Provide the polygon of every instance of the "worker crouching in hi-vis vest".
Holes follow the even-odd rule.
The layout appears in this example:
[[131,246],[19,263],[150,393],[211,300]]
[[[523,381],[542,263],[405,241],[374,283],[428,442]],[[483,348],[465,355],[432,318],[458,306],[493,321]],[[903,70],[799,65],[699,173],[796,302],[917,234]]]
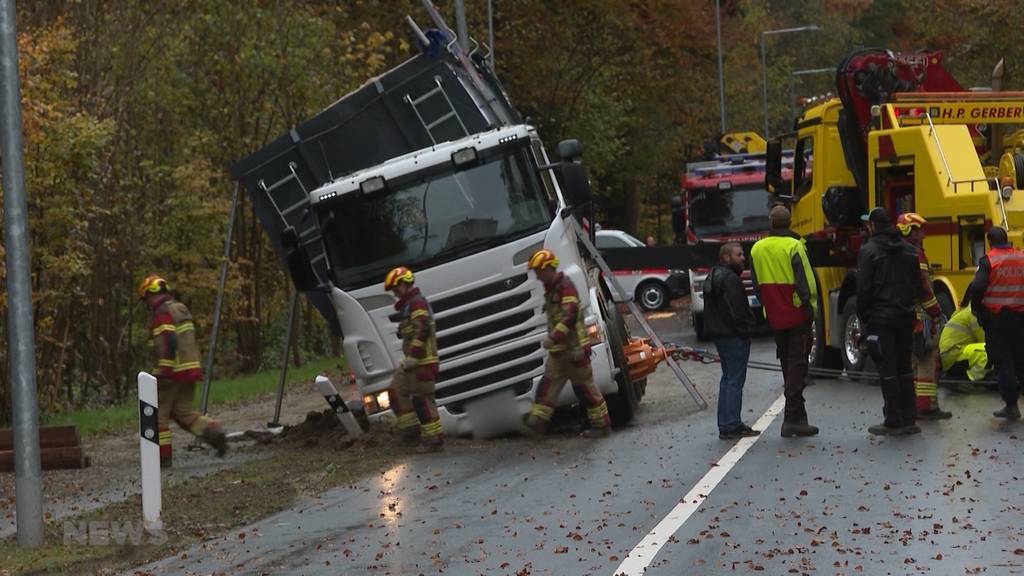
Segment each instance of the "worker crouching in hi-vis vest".
[[545,365],[545,372],[537,391],[535,403],[526,419],[527,433],[534,437],[542,437],[554,413],[554,405],[566,381],[570,381],[577,398],[586,407],[590,428],[584,432],[584,436],[593,438],[608,436],[610,432],[610,421],[607,405],[601,393],[594,383],[590,360],[590,345],[583,318],[581,303],[577,291],[569,278],[557,270],[559,261],[550,250],[542,249],[531,256],[528,265],[528,270],[533,270],[545,289],[545,305],[548,333],[542,344],[549,352]]
[[939,371],[938,348],[939,333],[945,320],[933,290],[931,269],[923,245],[925,235],[923,227],[927,220],[915,212],[901,214],[897,220],[897,227],[907,243],[915,248],[920,271],[921,301],[916,311],[917,317],[914,328],[914,343],[912,359],[914,374],[917,420],[935,420],[952,418],[952,413],[940,409],[937,394],[937,383]]
[[398,332],[402,342],[403,358],[399,367],[394,374],[389,396],[392,408],[398,419],[398,429],[404,440],[410,443],[418,443],[417,452],[430,452],[442,450],[444,442],[442,427],[436,405],[435,393],[436,379],[439,369],[435,324],[432,311],[427,300],[415,285],[412,271],[405,267],[396,267],[385,276],[385,289],[393,292],[398,299],[395,305],[399,318]]
[[199,413],[195,408],[193,402],[196,384],[202,377],[194,326],[191,314],[186,305],[171,298],[166,280],[156,275],[150,275],[143,280],[139,288],[139,295],[151,309],[151,334],[157,353],[157,367],[153,374],[157,377],[159,437],[161,467],[171,467],[172,455],[170,421],[174,420],[179,426],[201,439],[214,448],[219,456],[223,456],[227,448],[226,436],[217,422]]
[[987,353],[985,347],[985,333],[978,321],[970,305],[966,305],[952,315],[943,327],[939,343],[939,351],[943,373],[947,379],[960,380],[966,377],[972,382],[978,382],[986,377],[989,370]]

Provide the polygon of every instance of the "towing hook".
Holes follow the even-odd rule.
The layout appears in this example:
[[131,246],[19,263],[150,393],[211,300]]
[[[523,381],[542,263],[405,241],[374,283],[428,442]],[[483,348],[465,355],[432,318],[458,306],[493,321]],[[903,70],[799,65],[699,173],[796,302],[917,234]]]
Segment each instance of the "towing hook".
[[654,372],[659,364],[664,361],[670,356],[675,356],[680,349],[674,346],[660,347],[651,346],[649,338],[634,338],[624,347],[629,373],[630,380],[641,379]]

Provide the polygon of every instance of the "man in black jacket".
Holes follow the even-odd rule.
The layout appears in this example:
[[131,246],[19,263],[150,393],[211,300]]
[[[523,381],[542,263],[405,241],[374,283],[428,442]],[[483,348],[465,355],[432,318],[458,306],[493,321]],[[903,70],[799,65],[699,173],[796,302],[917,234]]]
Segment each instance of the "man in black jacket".
[[878,367],[884,403],[884,424],[869,427],[869,433],[879,435],[903,435],[920,433],[921,429],[916,424],[916,400],[912,362],[913,334],[921,288],[916,250],[901,239],[886,209],[877,207],[863,217],[871,237],[861,249],[858,257],[856,310],[862,330],[866,337],[868,350]]
[[713,339],[721,360],[722,372],[718,400],[718,425],[720,439],[736,439],[748,436],[756,436],[760,433],[741,421],[742,404],[742,393],[750,351],[750,335],[755,328],[756,320],[748,305],[747,295],[740,276],[744,268],[745,258],[742,248],[738,243],[727,243],[720,248],[719,263],[712,268],[704,283],[705,314],[704,325],[707,335]]

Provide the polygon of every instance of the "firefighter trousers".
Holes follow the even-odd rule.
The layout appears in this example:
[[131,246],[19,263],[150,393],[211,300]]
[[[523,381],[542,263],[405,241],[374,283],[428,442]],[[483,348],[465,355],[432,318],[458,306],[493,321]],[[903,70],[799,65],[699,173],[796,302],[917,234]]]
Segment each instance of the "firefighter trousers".
[[567,354],[563,356],[549,354],[545,367],[545,372],[539,385],[531,415],[541,427],[546,427],[554,413],[554,405],[566,382],[570,381],[577,398],[586,408],[589,421],[592,428],[605,428],[611,425],[607,406],[601,393],[594,383],[592,370],[589,361],[578,363]]
[[407,370],[398,369],[394,374],[389,395],[392,408],[398,420],[398,429],[402,436],[408,440],[422,439],[425,443],[443,443],[442,427],[436,405],[435,392],[436,383],[433,377],[427,378],[420,373],[425,370]]
[[207,432],[218,429],[219,425],[212,419],[199,413],[195,408],[194,401],[196,382],[187,383],[177,382],[167,379],[159,379],[157,388],[158,396],[158,408],[159,440],[161,460],[166,462],[172,458],[170,420],[174,421],[183,429],[196,436],[201,436]]
[[[939,409],[937,393],[937,379],[940,367],[938,351],[935,347],[929,350],[916,350],[912,358],[916,399],[916,412],[921,413],[928,412]],[[919,334],[915,334],[915,338],[919,338]]]

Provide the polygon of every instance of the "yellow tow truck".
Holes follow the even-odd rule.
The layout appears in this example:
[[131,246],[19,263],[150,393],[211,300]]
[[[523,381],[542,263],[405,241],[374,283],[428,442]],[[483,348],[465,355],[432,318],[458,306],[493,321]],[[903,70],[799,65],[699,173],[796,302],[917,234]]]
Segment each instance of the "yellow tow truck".
[[782,138],[769,141],[766,180],[771,190],[793,210],[793,230],[805,238],[819,288],[819,301],[811,358],[812,366],[836,365],[836,351],[846,371],[861,371],[866,359],[856,345],[860,327],[856,315],[856,254],[864,240],[859,217],[871,207],[884,206],[894,217],[905,212],[916,212],[927,218],[925,248],[932,267],[935,293],[947,316],[953,312],[963,297],[981,256],[986,252],[984,233],[992,226],[1006,226],[1013,244],[1021,247],[1024,228],[1024,131],[1017,130],[1004,137],[1005,125],[1024,124],[1024,92],[893,92],[869,106],[869,121],[858,123],[850,99],[833,98],[807,110],[796,121],[793,178],[783,181],[781,168]]

